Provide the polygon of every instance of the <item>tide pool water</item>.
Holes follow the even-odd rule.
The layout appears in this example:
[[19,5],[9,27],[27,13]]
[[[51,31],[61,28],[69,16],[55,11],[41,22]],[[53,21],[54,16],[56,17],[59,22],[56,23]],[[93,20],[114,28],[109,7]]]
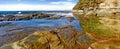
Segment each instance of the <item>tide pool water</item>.
[[[57,28],[58,28],[70,25],[72,26],[79,31],[82,31],[81,27],[78,20],[76,19],[72,13],[60,13],[62,14],[59,13],[55,15],[64,16],[62,18],[51,20],[53,19],[49,20],[42,18],[44,19],[34,19],[28,20],[14,21],[6,21],[4,22],[9,22],[13,24],[13,25],[20,26],[31,26],[42,27],[40,26],[52,29]],[[68,17],[72,17],[75,18],[71,23],[70,20],[69,21]]]
[[62,19],[52,20],[38,19],[32,19],[32,20],[18,21],[9,21],[13,23],[12,24],[20,25],[27,26],[43,26],[51,28],[61,27],[71,25],[77,29],[77,30],[81,31],[81,26],[80,28],[79,21],[78,20],[74,20],[73,22],[68,21],[70,20]]

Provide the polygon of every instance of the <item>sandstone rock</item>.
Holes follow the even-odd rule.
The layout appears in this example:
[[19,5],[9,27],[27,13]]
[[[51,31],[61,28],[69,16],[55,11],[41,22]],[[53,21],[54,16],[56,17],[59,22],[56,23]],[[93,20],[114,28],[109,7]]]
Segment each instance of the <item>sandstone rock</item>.
[[90,45],[92,46],[87,49],[120,49],[120,40],[116,39],[112,39],[110,40],[105,40],[93,43],[93,44]]

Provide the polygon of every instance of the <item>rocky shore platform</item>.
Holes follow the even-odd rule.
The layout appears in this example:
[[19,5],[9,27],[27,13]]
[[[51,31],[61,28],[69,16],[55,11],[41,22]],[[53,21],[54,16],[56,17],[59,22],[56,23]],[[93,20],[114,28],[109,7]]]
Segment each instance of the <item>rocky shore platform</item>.
[[[1,15],[0,18],[2,20],[0,21],[0,38],[1,40],[0,40],[0,49],[20,49],[18,43],[16,42],[20,41],[23,42],[25,38],[29,38],[29,35],[31,40],[27,39],[25,41],[28,40],[27,42],[31,42],[31,43],[28,44],[32,44],[32,42],[37,42],[37,40],[39,40],[39,39],[43,39],[43,41],[41,40],[41,41],[38,41],[39,43],[43,42],[43,44],[38,44],[38,45],[44,45],[41,47],[41,46],[37,46],[38,48],[33,48],[31,47],[31,45],[28,45],[28,46],[30,46],[30,47],[22,47],[20,46],[21,48],[26,48],[26,49],[29,49],[32,48],[32,49],[38,49],[41,48],[42,49],[42,48],[44,49],[45,48],[49,47],[46,44],[48,44],[48,42],[46,42],[46,39],[43,38],[47,38],[45,36],[47,36],[49,39],[50,40],[53,41],[53,42],[50,42],[51,44],[53,44],[51,45],[51,48],[63,48],[66,49],[67,47],[65,45],[66,45],[66,44],[64,44],[64,40],[63,39],[65,39],[65,41],[69,41],[70,43],[72,43],[71,41],[73,40],[69,41],[69,39],[73,38],[74,39],[73,37],[72,32],[73,31],[73,34],[74,32],[77,32],[77,34],[83,34],[79,32],[81,31],[81,28],[80,28],[79,21],[73,15],[68,13],[67,15],[66,13],[62,13],[62,14],[50,14],[50,13],[33,13],[32,14],[30,13],[30,14],[19,14],[19,15],[16,15],[16,14],[11,14],[11,15]],[[79,40],[86,41],[88,40],[87,37],[84,38],[84,37]],[[67,45],[69,45],[72,48],[72,45],[69,45],[69,43],[67,43]],[[58,36],[58,34],[55,33],[60,33],[60,36]],[[55,46],[52,46],[52,45],[54,45],[55,43],[57,44]],[[39,34],[42,34],[40,35],[41,37],[36,37],[39,36]],[[34,34],[38,34],[38,35],[36,35],[34,36]],[[31,38],[31,35],[33,35],[32,37],[34,38]],[[14,43],[17,43],[13,46]],[[35,44],[35,47],[36,47],[37,44]],[[68,39],[66,39],[66,36]],[[25,42],[25,45],[27,45]],[[76,33],[75,34],[77,36]],[[79,37],[77,37],[78,39]],[[62,42],[61,40],[63,40]],[[75,46],[75,45],[74,45],[75,43],[73,45]],[[57,45],[59,45],[58,47]],[[16,46],[18,46],[17,48]],[[57,47],[55,47],[55,46],[57,46]],[[54,39],[54,38],[56,38]],[[35,40],[35,39],[37,39]],[[78,43],[78,44],[80,44]],[[77,48],[77,46],[76,47]],[[70,37],[70,38],[69,38]],[[76,38],[76,37],[75,37]],[[23,40],[23,41],[22,40]],[[34,41],[33,40],[34,40]],[[31,42],[32,41],[32,42]],[[45,42],[44,41],[45,41]],[[53,42],[54,42],[54,43]],[[60,45],[59,44],[60,44]],[[24,46],[24,45],[23,45]],[[15,46],[15,47],[14,46]],[[65,47],[64,46],[65,46]],[[15,48],[16,47],[16,48]],[[65,48],[66,47],[66,48]],[[79,48],[79,47],[78,48]]]

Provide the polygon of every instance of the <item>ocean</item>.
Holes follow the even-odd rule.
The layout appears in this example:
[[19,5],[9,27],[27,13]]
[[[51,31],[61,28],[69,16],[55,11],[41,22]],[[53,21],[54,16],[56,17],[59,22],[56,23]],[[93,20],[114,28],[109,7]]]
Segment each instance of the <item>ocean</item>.
[[55,12],[59,12],[63,13],[61,12],[67,13],[72,11],[0,11],[0,15],[5,14],[18,14],[20,12],[22,14],[26,14],[39,12],[48,12],[46,13]]

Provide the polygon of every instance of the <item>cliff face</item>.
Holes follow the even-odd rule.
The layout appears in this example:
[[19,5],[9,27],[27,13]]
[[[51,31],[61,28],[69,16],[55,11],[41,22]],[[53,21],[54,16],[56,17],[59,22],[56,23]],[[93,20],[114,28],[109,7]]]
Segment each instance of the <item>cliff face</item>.
[[89,0],[85,1],[83,0],[79,0],[79,1],[75,7],[74,6],[75,11],[77,9],[81,10],[83,8],[92,7],[95,8],[93,7],[104,8],[120,8],[120,1],[118,0]]
[[103,0],[85,0],[87,1],[83,0],[79,0],[79,1],[75,7],[74,6],[74,10],[81,10],[85,8],[95,7],[99,7],[99,4],[105,1]]
[[[76,6],[75,6],[74,10],[76,10],[79,12],[74,12],[74,15],[78,18],[80,19],[80,25],[82,26],[83,32],[84,33],[91,39],[93,40],[93,42],[88,49],[120,49],[120,14],[119,9],[120,11],[119,7],[120,9],[120,0],[88,0],[86,1],[80,0]],[[82,14],[78,11],[81,10],[83,10],[83,13]]]
[[100,4],[100,8],[120,8],[120,1],[118,0],[105,0],[104,2]]

